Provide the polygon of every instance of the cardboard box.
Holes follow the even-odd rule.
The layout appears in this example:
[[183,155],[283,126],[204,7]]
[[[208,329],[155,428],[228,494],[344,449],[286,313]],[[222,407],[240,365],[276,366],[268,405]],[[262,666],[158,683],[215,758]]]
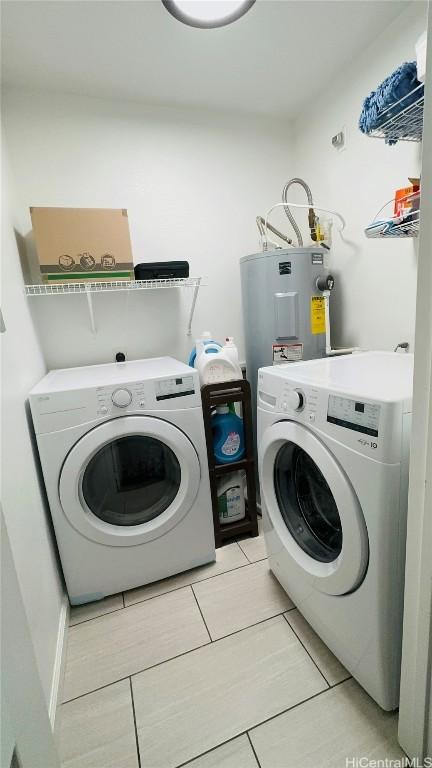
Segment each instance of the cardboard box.
[[419,183],[412,183],[410,186],[396,190],[394,201],[394,212],[395,216],[401,216],[409,212],[413,209],[418,209],[420,196],[419,194],[420,188],[419,180],[415,179],[409,181],[417,182]]
[[88,209],[33,207],[30,210],[37,253],[43,282],[48,283],[119,280],[129,280],[134,279],[133,263],[127,211],[123,209]]

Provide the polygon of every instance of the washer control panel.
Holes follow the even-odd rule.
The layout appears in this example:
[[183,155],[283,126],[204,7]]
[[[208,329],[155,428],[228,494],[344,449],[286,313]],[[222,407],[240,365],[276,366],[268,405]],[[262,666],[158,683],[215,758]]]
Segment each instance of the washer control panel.
[[380,406],[375,403],[366,403],[339,396],[329,395],[328,401],[327,422],[331,423],[359,432],[375,437],[379,436],[379,428]]
[[362,394],[362,390],[349,392],[323,385],[318,386],[306,381],[291,379],[264,368],[259,371],[258,378],[257,404],[259,413],[258,424],[267,426],[278,421],[291,421],[310,429],[321,439],[334,440],[337,445],[349,448],[369,458],[390,464],[399,464],[401,456],[401,442],[404,438],[411,415],[405,402],[380,400],[369,398]]
[[295,411],[300,411],[304,408],[305,402],[305,395],[301,390],[297,389],[292,389],[287,393],[286,398],[286,404],[288,409]]
[[160,402],[161,401],[195,394],[195,390],[193,376],[187,376],[163,379],[155,382],[156,401]]
[[309,410],[316,411],[317,395],[317,391],[298,386],[287,380],[281,382],[281,394],[275,400],[276,409],[288,415],[293,413],[297,414],[304,413]]
[[125,408],[132,402],[132,395],[129,390],[124,388],[116,389],[112,394],[112,401],[116,407]]
[[118,386],[101,386],[96,388],[96,396],[97,416],[115,415],[128,410],[136,410],[147,407],[147,400],[145,390],[145,382],[134,382]]

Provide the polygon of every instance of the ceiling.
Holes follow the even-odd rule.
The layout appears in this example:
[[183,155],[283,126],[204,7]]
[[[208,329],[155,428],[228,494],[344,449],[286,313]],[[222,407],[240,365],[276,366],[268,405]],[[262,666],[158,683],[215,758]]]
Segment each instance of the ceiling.
[[293,116],[354,57],[358,54],[410,4],[407,0],[258,0],[245,17],[226,27],[208,30],[187,27],[170,16],[159,0],[62,0],[8,0],[2,3],[2,79],[6,85],[151,103],[223,109]]

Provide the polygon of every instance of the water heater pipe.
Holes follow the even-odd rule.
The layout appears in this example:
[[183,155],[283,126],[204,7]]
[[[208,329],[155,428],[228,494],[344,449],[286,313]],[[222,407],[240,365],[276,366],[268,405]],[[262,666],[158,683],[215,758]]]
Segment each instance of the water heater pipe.
[[[267,224],[262,216],[257,216],[256,219],[257,226],[260,234],[261,239],[261,243],[263,250],[267,250],[268,242],[276,248],[279,248],[280,246],[267,238],[266,234],[267,230],[269,230],[283,241],[289,245],[293,243],[292,239],[267,222]],[[266,229],[264,228],[266,224]]]
[[[268,211],[265,217],[264,224],[267,238],[268,219],[271,213],[278,207],[282,207],[286,208],[287,204],[291,207],[303,209],[309,209],[310,208],[309,204],[300,204],[287,201],[286,202],[278,203],[272,206]],[[341,214],[336,211],[326,208],[314,205],[314,210],[325,212],[337,217],[341,223],[340,231],[344,231],[346,224],[345,220]]]
[[306,194],[309,207],[309,226],[311,231],[312,239],[314,241],[313,230],[316,225],[316,219],[313,206],[313,199],[311,190],[308,184],[302,178],[295,177],[288,181],[285,185],[282,192],[282,201],[284,202],[285,212],[296,234],[299,247],[303,247],[303,239],[299,228],[289,208],[287,198],[289,188],[294,184],[298,184],[302,187]]
[[325,317],[326,339],[326,356],[334,356],[341,355],[350,354],[357,351],[360,351],[358,347],[348,348],[332,349],[331,345],[330,326],[330,318],[329,305],[330,291],[323,291],[325,306]]

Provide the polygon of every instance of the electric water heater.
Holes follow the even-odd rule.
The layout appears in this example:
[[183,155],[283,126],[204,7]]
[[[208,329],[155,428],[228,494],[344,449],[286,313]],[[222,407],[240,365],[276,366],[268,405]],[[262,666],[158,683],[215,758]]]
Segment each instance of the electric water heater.
[[328,251],[320,245],[315,246],[270,250],[246,256],[240,259],[246,363],[246,375],[251,385],[253,402],[253,414],[256,410],[257,371],[261,366],[275,365],[323,357],[326,355],[326,301],[324,292],[333,288],[333,278],[329,275],[327,266]]

